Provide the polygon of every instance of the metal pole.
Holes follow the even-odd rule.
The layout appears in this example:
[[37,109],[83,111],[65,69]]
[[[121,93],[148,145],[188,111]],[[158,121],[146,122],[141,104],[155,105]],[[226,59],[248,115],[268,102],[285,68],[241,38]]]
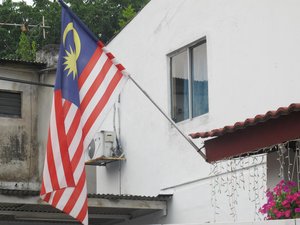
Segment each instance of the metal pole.
[[144,89],[142,89],[140,85],[129,75],[128,76],[129,78],[138,88],[152,103],[163,115],[176,129],[196,150],[206,161],[206,155],[200,150],[204,148],[204,146],[203,146],[200,148],[198,148],[194,142],[190,139],[182,132],[171,118],[160,108],[146,92]]
[[42,20],[43,32],[43,38],[45,39],[46,38],[45,33],[45,21],[44,16],[42,16]]
[[[25,24],[10,23],[2,23],[1,21],[0,26],[21,26]],[[28,27],[35,27],[48,28],[52,28],[50,26],[42,25],[43,26],[37,25],[30,25],[29,23]]]

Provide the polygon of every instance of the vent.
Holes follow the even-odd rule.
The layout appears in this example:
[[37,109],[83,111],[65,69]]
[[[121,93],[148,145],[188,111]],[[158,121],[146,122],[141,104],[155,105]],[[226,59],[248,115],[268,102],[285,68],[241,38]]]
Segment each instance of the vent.
[[5,117],[11,117],[20,118],[21,116],[21,93],[19,92],[13,92],[0,90],[0,116]]

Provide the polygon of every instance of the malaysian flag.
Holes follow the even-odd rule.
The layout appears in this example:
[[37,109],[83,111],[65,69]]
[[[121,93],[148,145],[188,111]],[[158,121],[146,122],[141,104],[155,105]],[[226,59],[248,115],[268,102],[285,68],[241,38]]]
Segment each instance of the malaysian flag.
[[88,146],[94,135],[98,130],[106,115],[112,107],[128,78],[125,73],[124,67],[116,62],[113,55],[107,51],[102,43],[97,40],[87,28],[61,0],[60,2],[62,6],[61,41],[54,92],[48,137],[47,150],[45,159],[42,184],[40,194],[42,199],[50,204],[75,218],[83,224],[88,224],[88,215],[87,194],[84,151]]

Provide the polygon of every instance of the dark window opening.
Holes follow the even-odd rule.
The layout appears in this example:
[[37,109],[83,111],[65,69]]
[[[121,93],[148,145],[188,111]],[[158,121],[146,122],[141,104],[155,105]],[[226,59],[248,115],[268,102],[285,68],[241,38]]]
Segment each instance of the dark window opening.
[[13,92],[0,90],[0,116],[3,117],[9,117],[20,118],[21,116],[21,93],[19,92]]

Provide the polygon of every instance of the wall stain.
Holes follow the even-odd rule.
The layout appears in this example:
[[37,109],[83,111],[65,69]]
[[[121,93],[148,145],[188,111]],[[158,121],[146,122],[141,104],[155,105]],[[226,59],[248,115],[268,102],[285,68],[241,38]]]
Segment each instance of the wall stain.
[[26,134],[24,130],[21,134],[12,134],[8,137],[8,141],[9,140],[7,145],[2,146],[1,157],[1,163],[5,163],[5,164],[9,163],[13,160],[25,161],[27,158],[26,146],[28,142],[27,134]]

